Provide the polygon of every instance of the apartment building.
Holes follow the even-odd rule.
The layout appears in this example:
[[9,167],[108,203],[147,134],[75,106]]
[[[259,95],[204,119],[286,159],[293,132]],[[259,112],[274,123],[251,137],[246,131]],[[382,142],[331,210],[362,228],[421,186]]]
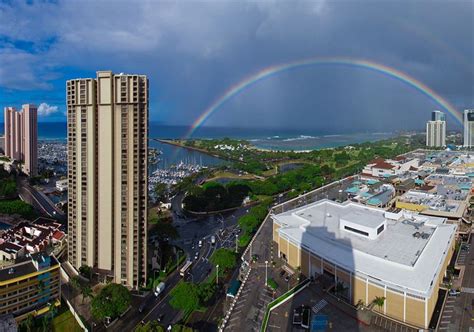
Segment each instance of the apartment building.
[[48,312],[51,305],[60,306],[60,265],[54,256],[48,256],[42,253],[29,255],[18,260],[13,264],[0,269],[0,315],[12,314],[18,322],[23,321],[29,315],[37,316]]
[[22,105],[22,110],[18,111],[13,107],[5,107],[4,112],[4,124],[5,128],[4,147],[5,155],[22,163],[22,169],[24,173],[30,176],[34,176],[37,175],[38,169],[38,159],[37,154],[38,148],[37,135],[38,137],[37,126],[37,109],[35,105],[29,104]]
[[463,115],[463,127],[464,131],[463,136],[463,146],[467,148],[471,148],[474,147],[474,109],[465,109]]
[[104,278],[136,289],[146,283],[147,201],[148,78],[143,75],[114,74],[110,71],[99,71],[96,78],[76,79],[67,82],[68,154],[68,259],[77,270],[83,265],[91,266]]

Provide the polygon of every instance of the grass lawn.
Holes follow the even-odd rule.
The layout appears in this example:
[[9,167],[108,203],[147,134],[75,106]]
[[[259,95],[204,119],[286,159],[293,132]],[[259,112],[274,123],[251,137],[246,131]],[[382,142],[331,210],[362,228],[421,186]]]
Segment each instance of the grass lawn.
[[256,179],[254,175],[252,174],[243,174],[240,176],[237,174],[232,172],[224,171],[218,171],[214,173],[212,178],[207,179],[206,182],[213,181],[215,181],[221,178],[228,178],[238,180],[252,180]]
[[52,326],[52,331],[55,332],[80,332],[83,330],[82,329],[77,322],[70,311],[68,310],[63,313],[57,316],[53,319]]

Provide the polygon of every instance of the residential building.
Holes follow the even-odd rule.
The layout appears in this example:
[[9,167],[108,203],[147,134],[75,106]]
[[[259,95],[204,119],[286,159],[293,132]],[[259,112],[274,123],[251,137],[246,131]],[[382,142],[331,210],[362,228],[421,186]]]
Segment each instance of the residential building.
[[437,120],[435,121],[428,121],[426,127],[426,147],[442,147],[446,146],[446,122]]
[[136,289],[146,283],[147,205],[148,81],[147,77],[143,75],[114,74],[110,71],[99,71],[96,78],[76,79],[67,81],[68,158],[68,260],[77,270],[83,265],[90,266],[105,279]]
[[393,159],[388,159],[378,158],[371,161],[366,165],[362,171],[362,176],[370,176],[378,178],[386,178],[398,175],[411,170],[416,169],[419,165],[421,161],[417,158],[407,158],[403,156],[399,156]]
[[66,179],[62,180],[57,180],[56,183],[56,189],[60,192],[62,192],[67,191],[68,187],[67,188],[68,182],[68,180]]
[[418,328],[427,329],[438,299],[439,286],[445,276],[446,270],[454,251],[457,225],[447,223],[445,218],[424,216],[402,210],[392,212],[351,202],[339,203],[328,200],[322,200],[273,216],[273,239],[276,245],[278,256],[283,259],[290,268],[295,269],[299,268],[304,275],[320,278],[323,283],[335,285],[342,284],[341,296],[354,305],[362,304],[368,306],[378,297],[386,299],[381,307],[374,306],[372,310]]
[[8,261],[12,262],[27,255],[47,251],[54,252],[56,257],[59,257],[62,253],[65,246],[67,235],[60,229],[63,226],[55,220],[44,218],[38,218],[33,223],[26,221],[20,223],[4,231],[0,236],[0,263],[4,263]]
[[17,260],[14,265],[10,265],[0,270],[0,315],[12,314],[17,322],[24,320],[30,315],[37,316],[41,315],[49,311],[51,305],[60,306],[60,265],[54,256],[48,256],[42,253],[38,254],[33,254]]
[[474,147],[474,109],[468,109],[464,110],[463,122],[464,130],[464,138],[463,143],[464,147],[470,148]]
[[16,111],[16,109],[12,107],[5,107],[4,112],[4,117],[5,135],[4,137],[5,155],[21,163],[22,165],[22,171],[29,176],[33,176],[37,175],[38,161],[37,152],[38,148],[37,135],[37,109],[35,105],[29,104],[22,105],[22,111]]
[[0,153],[4,154],[5,152],[5,136],[0,136]]
[[446,121],[445,113],[442,112],[437,110],[434,110],[432,113],[431,121]]

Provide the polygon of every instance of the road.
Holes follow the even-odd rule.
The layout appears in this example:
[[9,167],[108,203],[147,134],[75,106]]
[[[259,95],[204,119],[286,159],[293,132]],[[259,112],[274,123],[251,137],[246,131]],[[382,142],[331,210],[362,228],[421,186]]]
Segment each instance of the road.
[[[272,251],[272,237],[273,227],[271,218],[267,218],[264,222],[261,228],[250,245],[244,259],[250,261],[253,254],[258,256],[258,262],[253,264],[250,272],[248,281],[245,284],[230,316],[225,331],[258,331],[263,317],[265,307],[272,299],[265,293],[267,289],[265,286],[265,275],[271,277],[273,272],[271,267],[266,268],[264,261],[272,262],[277,254]],[[291,200],[274,207],[273,213],[280,213],[321,199],[344,200],[344,191],[354,179],[352,177],[336,182],[327,187],[323,188],[302,196],[295,200]],[[284,197],[278,199],[284,199]]]
[[47,196],[37,190],[27,182],[29,181],[25,178],[21,177],[17,181],[17,186],[19,194],[23,200],[32,205],[37,209],[47,215],[54,218],[63,219],[65,218],[64,214],[54,204]]
[[[189,260],[193,260],[193,264],[185,280],[198,283],[206,279],[208,275],[214,271],[214,268],[208,260],[216,249],[224,247],[229,248],[235,248],[235,236],[238,232],[237,222],[238,218],[247,212],[248,208],[244,207],[226,215],[210,216],[197,219],[187,219],[177,216],[174,223],[177,228],[180,235],[179,239],[170,243],[181,247],[185,252]],[[181,319],[181,315],[180,311],[173,309],[169,303],[171,290],[176,286],[178,282],[182,279],[177,270],[166,280],[166,287],[163,293],[157,299],[152,292],[144,297],[133,296],[133,301],[132,308],[121,318],[108,329],[123,331],[132,331],[141,321],[146,322],[162,317],[160,324],[165,326],[176,323]],[[173,206],[177,206],[180,212],[180,196],[176,196],[176,201]],[[216,238],[216,243],[211,245],[211,237],[213,234]],[[139,307],[144,303],[146,303],[144,310],[140,314]],[[103,326],[97,326],[94,331],[104,330]],[[199,252],[199,259],[194,259],[196,252]],[[199,249],[199,240],[202,240],[202,245]]]

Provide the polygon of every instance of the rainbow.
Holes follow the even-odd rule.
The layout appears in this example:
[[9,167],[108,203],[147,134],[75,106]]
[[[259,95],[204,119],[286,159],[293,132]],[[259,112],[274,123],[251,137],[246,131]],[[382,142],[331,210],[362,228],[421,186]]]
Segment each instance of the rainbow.
[[458,121],[462,124],[462,115],[448,101],[423,83],[412,77],[394,68],[371,61],[366,60],[340,57],[332,57],[328,58],[310,58],[272,66],[259,71],[247,77],[229,88],[224,94],[219,97],[194,121],[186,135],[185,138],[190,138],[199,127],[208,120],[210,116],[220,108],[225,103],[232,98],[258,82],[277,74],[294,69],[320,65],[332,65],[347,66],[366,69],[379,73],[398,80],[417,90],[429,98],[454,117]]

